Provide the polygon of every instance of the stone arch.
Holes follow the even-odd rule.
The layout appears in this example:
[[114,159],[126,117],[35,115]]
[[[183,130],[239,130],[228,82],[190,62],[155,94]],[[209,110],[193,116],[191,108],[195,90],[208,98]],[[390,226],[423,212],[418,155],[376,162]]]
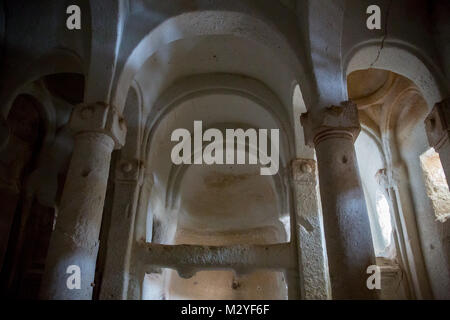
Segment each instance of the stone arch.
[[[158,163],[153,161],[156,153],[160,158],[164,152],[170,152],[170,148],[159,151],[158,147],[161,143],[161,137],[167,139],[171,129],[192,125],[190,117],[180,123],[169,120],[172,115],[175,119],[177,110],[183,111],[179,116],[186,116],[191,112],[209,111],[207,102],[201,109],[191,109],[184,111],[183,107],[189,107],[190,101],[194,101],[192,105],[198,103],[202,97],[212,97],[216,99],[231,97],[251,103],[251,111],[243,115],[237,114],[233,117],[235,111],[245,109],[246,103],[239,104],[239,106],[232,106],[233,112],[220,112],[219,116],[212,112],[210,118],[205,125],[205,130],[209,127],[219,128],[219,121],[228,122],[225,128],[234,128],[229,125],[234,124],[241,128],[246,124],[250,127],[258,127],[258,123],[262,123],[263,128],[270,121],[268,128],[276,127],[285,129],[280,138],[284,141],[284,152],[281,156],[289,162],[293,152],[293,137],[290,119],[281,107],[281,102],[268,88],[256,80],[228,74],[208,74],[188,77],[177,82],[163,93],[155,103],[147,116],[146,134],[144,146],[148,154],[147,158],[148,170],[154,173],[156,189],[157,201],[167,203],[156,203],[152,205],[153,214],[162,206],[166,206],[158,216],[168,217],[183,216],[188,219],[174,222],[174,217],[169,223],[158,220],[159,229],[163,230],[164,236],[157,235],[153,240],[158,243],[176,244],[185,243],[176,241],[198,241],[211,241],[210,236],[201,232],[199,228],[194,228],[194,237],[189,233],[190,227],[194,226],[203,213],[197,214],[191,221],[193,199],[204,200],[200,198],[216,199],[214,195],[203,193],[203,187],[207,184],[202,181],[214,169],[206,168],[197,169],[192,166],[176,167],[172,166],[169,158]],[[274,241],[285,237],[282,223],[271,214],[276,213],[281,209],[274,210],[271,208],[261,213],[262,217],[272,217],[269,221],[250,222],[244,219],[244,227],[238,225],[231,229],[229,225],[217,229],[217,223],[212,223],[214,232],[225,231],[228,238],[221,240],[223,236],[218,236],[218,241],[232,241],[237,234],[243,242],[248,241],[247,237],[260,237],[258,241]],[[286,170],[274,177],[255,180],[251,180],[250,185],[255,186],[255,181],[265,181],[264,187],[258,185],[253,192],[264,199],[266,187],[274,180],[272,184],[277,187],[271,189],[274,195],[288,186],[286,179],[279,177],[290,171]],[[253,217],[256,205],[252,204],[247,207],[243,208],[241,214]],[[187,196],[181,201],[180,210],[170,204],[177,200],[177,196],[172,194],[181,194]],[[183,182],[192,181],[192,171],[198,178],[199,184],[187,188]],[[276,199],[270,198],[266,201],[272,203],[274,208],[279,202],[287,202],[290,195],[286,195],[285,199]],[[216,106],[211,105],[212,110],[219,110],[228,105],[231,100],[227,100]],[[237,197],[235,192],[229,197],[238,203],[232,207],[238,209],[242,197]],[[236,223],[236,214],[230,217],[224,215],[222,219]],[[217,208],[212,208],[210,214],[214,217],[219,217]],[[237,172],[224,169],[228,174]],[[224,202],[215,207],[227,206]],[[219,100],[207,100],[213,104]],[[274,283],[278,283],[278,278],[273,278]],[[247,199],[249,203],[254,203],[253,199]],[[233,210],[224,209],[225,214]],[[146,220],[153,218],[149,213]],[[231,178],[241,176],[230,174]],[[163,134],[157,134],[162,128]],[[289,203],[285,207],[293,208]],[[188,189],[196,191],[191,194]],[[255,229],[260,231],[257,236]],[[147,242],[150,237],[146,234]],[[238,124],[239,118],[243,121]],[[198,198],[199,193],[204,195]],[[165,278],[166,273],[160,277]],[[191,116],[195,120],[196,115]]]
[[[416,97],[422,101],[424,101],[423,95],[421,93],[416,87],[408,87],[399,93],[392,104],[392,106],[386,116],[383,123],[381,125],[381,130],[389,135],[389,132],[395,132],[399,129],[400,125],[398,122],[401,112],[403,111],[401,107],[402,107],[403,100],[413,96]],[[414,117],[411,117],[417,125],[420,123],[421,118],[427,116],[427,110],[420,104],[421,109],[419,114],[414,114]]]
[[354,46],[345,59],[343,65],[345,71],[343,75],[346,77],[354,71],[372,68],[382,69],[392,71],[409,79],[415,83],[421,92],[427,102],[430,111],[434,104],[443,100],[448,92],[448,86],[443,75],[438,71],[436,67],[427,56],[416,49],[406,44],[394,43],[385,43],[383,48],[380,50],[378,43],[370,42],[366,42]]
[[[185,102],[199,97],[214,94],[223,94],[240,97],[258,105],[262,112],[266,113],[274,124],[281,129],[280,135],[282,151],[280,155],[280,171],[273,179],[276,186],[280,210],[284,212],[293,208],[290,195],[287,189],[289,177],[285,180],[285,170],[294,156],[294,136],[289,117],[281,108],[281,103],[273,92],[257,80],[226,74],[208,74],[188,77],[178,82],[163,93],[154,105],[147,118],[146,128],[143,146],[145,150],[144,158],[149,160],[150,153],[153,149],[155,136],[158,129],[162,124],[163,119]],[[165,200],[166,206],[172,207],[171,203],[175,202],[173,193],[177,193],[179,182],[185,170],[180,168],[174,169],[171,165],[166,187],[171,190],[166,190]],[[143,216],[139,221],[143,222]]]
[[[70,158],[72,143],[72,136],[68,129],[67,125],[73,105],[73,103],[65,100],[71,95],[64,97],[59,97],[57,92],[53,92],[47,81],[49,77],[55,76],[82,75],[79,68],[78,60],[74,59],[71,63],[67,63],[71,60],[65,60],[67,57],[64,53],[60,58],[56,58],[54,65],[50,65],[54,55],[47,56],[41,60],[43,65],[36,64],[34,71],[26,82],[25,82],[11,94],[11,103],[2,105],[9,108],[1,110],[5,113],[7,119],[11,108],[18,97],[24,96],[28,96],[35,100],[41,121],[45,131],[40,149],[36,155],[36,170],[30,174],[30,178],[26,185],[28,194],[35,194],[39,200],[49,206],[53,206],[58,196],[58,185],[57,176],[65,167]],[[82,99],[81,94],[75,99],[80,102]],[[80,93],[84,88],[84,82],[80,88]],[[6,141],[10,138],[8,133]],[[79,77],[74,79],[78,81]]]
[[[393,48],[388,45],[383,49],[389,52],[384,56],[382,52],[378,57],[378,49],[373,48],[372,55],[365,59],[366,65],[362,64],[357,54],[347,67],[347,73],[360,70],[370,71],[385,70],[390,71],[385,83],[369,95],[359,99],[355,97],[355,102],[361,106],[361,110],[380,107],[379,119],[375,120],[363,112],[360,116],[364,126],[370,129],[381,143],[381,150],[382,162],[377,177],[382,179],[376,183],[381,184],[388,192],[383,195],[388,202],[396,246],[390,246],[379,252],[380,256],[385,254],[389,260],[396,256],[401,262],[406,275],[404,284],[406,296],[415,297],[429,297],[430,290],[418,236],[420,226],[416,225],[417,214],[415,213],[414,200],[413,188],[418,185],[418,173],[411,164],[416,162],[412,151],[405,157],[404,146],[412,146],[405,137],[414,137],[418,143],[409,151],[424,147],[423,138],[426,134],[423,130],[423,120],[431,107],[443,97],[442,82],[439,82],[439,75],[434,77],[430,68],[411,52]],[[367,189],[373,198],[375,188],[372,180],[373,187]],[[362,167],[368,164],[367,160],[359,161]],[[372,207],[379,201],[372,200]],[[408,181],[416,180],[415,186]],[[404,138],[399,138],[401,130]]]
[[289,65],[297,79],[300,79],[305,73],[295,53],[287,42],[283,35],[271,27],[268,23],[244,13],[221,11],[202,11],[185,13],[168,19],[146,35],[132,51],[130,55],[126,58],[123,66],[116,75],[116,79],[111,100],[111,103],[121,110],[124,104],[125,94],[132,80],[144,64],[159,48],[177,41],[185,39],[206,36],[231,36],[252,41],[261,45],[267,50],[273,52],[282,57]]
[[31,63],[27,73],[18,75],[10,79],[7,84],[3,86],[0,92],[0,101],[2,101],[1,109],[2,115],[6,118],[13,101],[22,88],[31,83],[48,75],[60,73],[75,73],[85,75],[84,65],[80,57],[75,53],[71,51],[63,49],[55,49],[38,58]]
[[51,225],[45,224],[53,215],[54,211],[47,195],[52,194],[53,186],[47,185],[47,192],[36,193],[37,185],[35,177],[39,167],[42,150],[51,138],[52,134],[47,126],[46,110],[39,98],[38,92],[29,87],[18,93],[12,103],[7,120],[10,135],[8,143],[0,153],[0,166],[2,173],[0,195],[3,208],[1,220],[1,235],[0,260],[3,266],[2,273],[2,291],[21,297],[35,297],[36,291],[36,284],[29,281],[29,287],[25,288],[19,283],[29,280],[30,261],[35,262],[32,252],[37,248],[45,250],[45,245],[36,241],[40,235],[44,240],[51,232]]
[[[182,96],[181,100],[212,93],[225,93],[247,99],[262,106],[287,132],[287,136],[283,138],[287,150],[284,154],[286,166],[279,183],[286,188],[288,207],[292,210],[292,193],[289,189],[290,173],[288,169],[290,161],[294,156],[294,139],[292,119],[292,83],[299,83],[302,87],[308,85],[307,81],[303,81],[305,74],[298,60],[298,54],[293,51],[288,42],[271,24],[249,15],[235,12],[209,11],[183,13],[167,19],[140,40],[133,39],[138,45],[132,45],[133,48],[122,48],[124,52],[130,52],[119,59],[120,63],[117,67],[110,103],[119,110],[123,109],[130,84],[134,79],[144,90],[143,104],[144,106],[143,115],[147,122],[142,145],[145,149],[142,155],[142,160],[153,149],[152,136],[160,120],[172,110],[165,105],[178,102],[174,97]],[[249,72],[245,66],[237,71],[237,67],[227,69],[226,65],[219,68],[208,68],[185,72],[176,71],[168,77],[166,73],[158,73],[159,69],[152,69],[151,61],[156,57],[164,63],[174,65],[182,59],[189,44],[202,42],[207,44],[211,38],[214,42],[234,40],[233,45],[239,41],[237,48],[246,46],[252,48],[252,58],[255,54],[266,57],[258,59],[259,70],[271,65],[272,83]],[[143,210],[139,209],[135,232],[137,239],[148,238],[142,231],[143,226],[149,226],[142,214]],[[151,184],[156,191],[161,177],[153,174],[152,169],[145,167],[144,184]],[[266,86],[267,91],[272,91],[271,96],[259,93],[256,85],[233,85],[233,80],[240,84],[247,82],[260,82],[259,86]],[[179,91],[166,94],[171,88],[184,81],[188,84],[187,78],[192,82],[190,90],[182,87]],[[195,78],[207,78],[210,85],[197,85]],[[285,75],[282,84],[274,87],[272,82],[277,82],[279,74]],[[282,60],[273,67],[267,56]],[[160,78],[166,79],[162,85],[158,82]],[[139,199],[144,208],[146,200]],[[289,67],[277,68],[282,63]],[[172,50],[182,54],[172,55]],[[210,80],[220,78],[221,81]]]
[[[171,208],[175,208],[175,201],[180,192],[181,182],[188,169],[189,165],[185,165],[177,166],[172,165],[170,171],[168,182],[168,187],[166,195],[166,207]],[[280,213],[288,212],[289,205],[287,204],[287,200],[290,196],[287,196],[287,189],[283,182],[283,177],[279,170],[273,177],[273,181],[275,189],[277,196],[278,208]],[[245,147],[257,152],[257,145],[251,145],[246,142]],[[225,124],[218,124],[210,127],[217,128]],[[236,126],[230,125],[226,127],[228,128],[238,127]],[[281,167],[283,167],[287,164],[283,163],[282,162]],[[197,151],[202,154],[203,150],[204,149]],[[245,153],[248,153],[247,148]],[[193,156],[195,158],[195,152]]]
[[147,119],[144,136],[145,155],[149,153],[152,144],[151,137],[162,119],[170,112],[183,102],[194,97],[219,92],[242,96],[256,103],[273,116],[277,124],[288,133],[283,135],[283,144],[286,149],[286,153],[287,157],[284,157],[284,163],[288,163],[294,155],[294,145],[293,136],[289,134],[292,130],[289,117],[286,113],[282,111],[281,102],[273,92],[263,84],[256,80],[232,75],[222,74],[216,74],[212,75],[201,75],[189,77],[178,82],[163,93],[154,105]]
[[41,82],[37,83],[29,83],[27,84],[17,92],[17,96],[24,94],[29,95],[33,97],[39,102],[40,107],[41,119],[45,122],[46,128],[46,134],[44,140],[44,145],[51,142],[55,138],[56,122],[56,110],[50,95],[48,91],[43,87]]

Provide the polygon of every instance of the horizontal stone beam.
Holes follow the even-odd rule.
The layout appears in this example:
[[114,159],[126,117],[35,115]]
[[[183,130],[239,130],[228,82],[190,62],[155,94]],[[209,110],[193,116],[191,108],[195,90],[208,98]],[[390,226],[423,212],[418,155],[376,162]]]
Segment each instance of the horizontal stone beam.
[[136,247],[136,251],[138,261],[145,265],[148,273],[155,272],[154,268],[168,268],[176,270],[182,278],[189,278],[194,276],[196,272],[204,270],[223,270],[232,269],[238,274],[245,274],[253,271],[257,269],[264,269],[284,271],[295,271],[297,267],[294,253],[294,249],[289,243],[269,245],[243,245],[221,246],[181,245],[167,245],[147,243],[142,243]]

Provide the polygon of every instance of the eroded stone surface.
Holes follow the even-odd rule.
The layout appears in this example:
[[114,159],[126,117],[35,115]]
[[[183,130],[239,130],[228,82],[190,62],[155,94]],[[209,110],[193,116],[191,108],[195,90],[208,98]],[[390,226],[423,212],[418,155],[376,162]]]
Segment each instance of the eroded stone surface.
[[296,199],[297,227],[301,255],[300,264],[300,272],[303,274],[305,295],[305,299],[326,299],[330,298],[327,260],[326,259],[324,245],[322,241],[322,228],[321,214],[318,203],[318,192],[316,180],[316,164],[314,160],[300,159],[292,161],[292,166],[293,180]]

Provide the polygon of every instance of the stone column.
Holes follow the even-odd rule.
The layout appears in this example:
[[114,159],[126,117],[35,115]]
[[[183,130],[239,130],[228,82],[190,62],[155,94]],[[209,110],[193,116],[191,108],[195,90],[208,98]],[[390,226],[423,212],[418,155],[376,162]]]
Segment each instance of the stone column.
[[308,145],[315,147],[319,172],[319,181],[329,268],[332,299],[372,299],[376,297],[374,292],[369,290],[365,284],[369,276],[366,272],[368,266],[375,265],[375,258],[367,210],[364,196],[354,147],[354,143],[360,131],[357,106],[349,102],[339,107],[334,106],[326,109],[318,120],[314,122],[309,113],[302,115],[301,121],[305,131],[305,140]]
[[300,271],[303,276],[304,298],[309,300],[326,299],[330,298],[330,292],[328,274],[328,269],[322,237],[322,224],[319,206],[318,193],[316,181],[316,161],[308,159],[297,159],[292,162],[292,172],[296,203],[296,219],[300,250],[301,258],[299,259],[300,267]]
[[[55,228],[52,234],[40,296],[44,299],[92,299],[96,262],[99,243],[99,235],[110,165],[111,155],[114,148],[120,148],[125,143],[126,129],[125,121],[113,107],[100,103],[90,105],[80,105],[75,108],[70,119],[70,126],[75,136],[74,148],[63,192]],[[81,274],[81,289],[69,289],[67,285],[70,276],[76,274],[67,272],[69,266],[76,266],[80,268]]]
[[439,154],[442,165],[448,182],[450,182],[450,141],[449,137],[450,129],[450,98],[436,104],[430,114],[425,121],[425,125],[429,143],[435,150]]

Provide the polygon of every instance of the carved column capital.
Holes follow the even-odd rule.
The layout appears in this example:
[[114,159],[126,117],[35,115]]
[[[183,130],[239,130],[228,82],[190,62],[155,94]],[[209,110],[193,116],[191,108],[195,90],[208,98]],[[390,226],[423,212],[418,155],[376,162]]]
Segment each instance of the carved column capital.
[[354,142],[358,136],[361,129],[360,126],[357,105],[350,101],[348,101],[341,104],[341,106],[332,106],[325,109],[318,122],[314,122],[309,112],[302,115],[300,120],[305,132],[305,142],[309,147],[314,147],[322,141],[330,138],[339,137],[352,139]]
[[116,149],[120,149],[125,143],[127,129],[125,120],[119,112],[112,106],[101,102],[99,102],[92,104],[80,104],[75,107],[72,113],[70,121],[70,129],[76,134],[80,133],[93,132],[102,133],[111,137],[114,141]]
[[436,104],[431,112],[428,116],[425,121],[425,125],[429,143],[438,152],[441,147],[449,140],[450,124],[450,98]]

